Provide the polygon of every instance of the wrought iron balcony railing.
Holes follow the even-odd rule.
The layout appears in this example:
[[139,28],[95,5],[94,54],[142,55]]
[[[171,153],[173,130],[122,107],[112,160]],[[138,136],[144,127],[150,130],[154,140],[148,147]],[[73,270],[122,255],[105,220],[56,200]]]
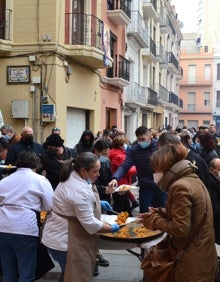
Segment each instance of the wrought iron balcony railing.
[[122,10],[130,19],[131,15],[130,4],[130,0],[107,0],[107,9],[110,10]]
[[183,108],[183,100],[178,97],[177,95],[172,92],[169,92],[169,102],[174,104],[182,108]]
[[95,16],[82,13],[66,13],[66,33],[68,33],[68,42],[65,43],[67,44],[78,45],[84,45],[94,47],[103,50],[103,21],[96,17]]
[[7,40],[12,40],[11,35],[11,26],[12,14],[12,10],[8,9],[4,9],[6,10],[0,10],[0,39]]
[[150,104],[156,106],[157,104],[157,91],[156,93],[153,89],[149,88],[148,89],[148,104]]
[[174,64],[173,65],[176,67],[177,71],[179,66],[177,65],[179,65],[178,61],[172,52],[168,52],[168,63]]
[[115,78],[115,77],[123,79],[127,81],[129,81],[130,77],[130,61],[125,58],[121,55],[115,55],[114,60],[114,62],[112,68],[108,68],[107,71],[107,77],[110,78]]

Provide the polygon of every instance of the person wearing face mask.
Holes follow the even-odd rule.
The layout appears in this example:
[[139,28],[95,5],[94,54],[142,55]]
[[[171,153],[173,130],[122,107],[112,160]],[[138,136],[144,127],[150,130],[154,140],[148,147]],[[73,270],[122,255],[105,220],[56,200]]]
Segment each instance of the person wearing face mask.
[[218,158],[216,158],[211,160],[209,165],[210,177],[210,185],[208,191],[209,191],[212,203],[213,211],[214,222],[215,238],[215,242],[220,245],[220,159]]
[[112,176],[112,180],[110,181],[109,185],[114,187],[118,185],[118,181],[128,172],[130,168],[134,165],[136,166],[139,189],[139,204],[140,212],[144,212],[148,211],[148,207],[153,205],[154,207],[164,206],[166,201],[166,194],[160,190],[153,180],[153,170],[150,164],[150,158],[152,154],[157,148],[157,141],[152,140],[152,135],[146,126],[141,126],[136,129],[135,133],[138,141],[133,144],[124,161],[117,169]]
[[[117,169],[123,162],[126,158],[127,141],[126,137],[122,135],[117,135],[113,140],[112,148],[110,151],[109,157],[111,166],[112,173],[114,173]],[[134,208],[139,206],[134,196],[131,192],[132,191],[128,191],[126,192],[121,192],[115,193],[113,194],[114,208],[117,212],[127,211],[128,212],[131,217],[132,215],[131,211],[130,198],[132,201],[132,205]],[[118,181],[118,185],[126,184],[131,185],[132,185],[132,176],[136,175],[137,171],[136,172],[136,167],[133,165],[123,177]]]
[[63,273],[59,281],[66,281],[77,282],[82,281],[87,282],[91,282],[93,277],[96,262],[96,258],[98,246],[98,233],[118,232],[119,228],[118,224],[109,225],[100,221],[101,208],[107,210],[112,208],[107,201],[100,201],[96,185],[88,183],[94,183],[99,175],[100,165],[99,158],[94,154],[90,152],[83,152],[75,159],[67,160],[63,165],[61,173],[61,181],[58,185],[54,193],[52,211],[50,217],[47,218],[43,231],[42,243],[49,248],[49,251],[55,260],[59,262]]
[[73,149],[66,147],[63,145],[64,141],[59,134],[52,134],[47,137],[45,144],[46,142],[46,150],[42,156],[41,161],[43,168],[41,169],[46,171],[46,177],[50,182],[55,191],[56,187],[60,181],[60,174],[63,162],[73,157]]
[[15,165],[17,158],[18,154],[22,151],[31,151],[35,152],[38,156],[41,156],[44,152],[42,145],[36,142],[34,142],[33,138],[33,134],[34,134],[33,130],[31,127],[25,126],[22,130],[21,134],[21,138],[20,141],[16,142],[10,149],[7,154],[5,164],[8,164]]
[[[154,176],[154,180],[162,190],[167,193],[167,197],[166,208],[161,208],[150,207],[149,212],[139,214],[135,220],[151,230],[160,230],[168,234],[169,244],[173,258],[175,258],[178,253],[182,251],[181,258],[177,259],[175,264],[173,281],[178,282],[194,281],[207,282],[214,282],[217,274],[218,266],[214,237],[213,220],[212,205],[209,194],[204,184],[195,173],[197,167],[188,160],[185,159],[187,155],[187,148],[182,144],[169,144],[161,147],[151,155],[151,165],[155,172]],[[158,282],[160,279],[160,272],[158,275]]]
[[74,158],[75,158],[80,154],[84,152],[93,152],[94,146],[94,142],[95,138],[93,132],[90,130],[84,130],[79,141],[75,146],[73,149],[74,153]]
[[101,166],[100,168],[99,175],[97,178],[95,183],[101,200],[103,200],[107,201],[111,204],[111,195],[114,191],[114,188],[108,186],[108,184],[111,179],[112,174],[111,170],[110,161],[108,157],[110,151],[110,147],[109,143],[105,140],[102,140],[102,139],[95,142],[94,147],[93,153],[97,156],[99,157],[100,162]]
[[210,161],[215,158],[219,158],[219,156],[216,150],[216,142],[211,133],[207,132],[204,132],[200,134],[199,133],[198,138],[200,146],[200,156],[204,159],[208,166],[209,166]]

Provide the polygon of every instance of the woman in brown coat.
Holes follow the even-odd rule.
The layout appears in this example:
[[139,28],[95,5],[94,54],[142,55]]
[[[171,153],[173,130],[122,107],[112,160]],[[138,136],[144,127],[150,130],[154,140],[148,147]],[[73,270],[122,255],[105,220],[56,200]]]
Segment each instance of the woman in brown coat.
[[178,260],[175,268],[174,279],[175,282],[213,282],[217,274],[217,257],[215,247],[214,238],[213,219],[211,202],[207,190],[194,171],[196,168],[191,162],[185,159],[187,152],[185,147],[181,144],[162,146],[159,150],[153,153],[151,160],[151,164],[156,173],[154,175],[154,180],[163,191],[167,192],[167,200],[166,209],[160,208],[155,208],[151,207],[147,213],[138,215],[139,221],[152,230],[160,230],[169,234],[171,238],[171,244],[178,252],[184,249],[182,257]]

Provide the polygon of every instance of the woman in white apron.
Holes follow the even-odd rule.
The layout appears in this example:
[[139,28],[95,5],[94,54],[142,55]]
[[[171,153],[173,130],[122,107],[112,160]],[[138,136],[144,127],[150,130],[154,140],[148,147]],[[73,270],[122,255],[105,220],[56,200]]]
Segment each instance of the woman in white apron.
[[[55,246],[61,245],[61,240],[63,248],[67,244],[67,257],[65,269],[64,281],[69,282],[92,282],[96,260],[96,256],[98,245],[98,233],[115,232],[119,230],[119,226],[115,224],[111,226],[100,221],[100,206],[105,209],[112,209],[108,202],[102,201],[100,202],[96,187],[90,183],[95,183],[96,178],[99,176],[100,162],[97,156],[90,152],[81,153],[76,159],[65,163],[61,173],[61,181],[57,187],[54,194],[52,215],[46,223],[44,232],[48,233],[43,235],[43,242],[45,244],[54,250],[58,249]],[[56,228],[62,225],[67,219],[66,230],[63,230],[63,235],[59,237],[59,233],[55,238],[51,236]],[[53,246],[46,242],[48,237],[54,238]],[[67,227],[68,229],[68,240],[67,237]],[[50,220],[54,224],[49,224]],[[65,241],[64,240],[68,241],[68,245]],[[56,217],[56,224],[54,220]]]

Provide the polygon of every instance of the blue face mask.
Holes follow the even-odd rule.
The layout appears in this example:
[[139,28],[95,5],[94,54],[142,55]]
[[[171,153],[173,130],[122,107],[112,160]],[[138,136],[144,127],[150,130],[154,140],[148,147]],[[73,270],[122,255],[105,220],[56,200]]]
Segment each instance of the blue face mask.
[[92,185],[92,182],[87,173],[86,171],[87,176],[86,180],[85,178],[86,182],[90,185]]
[[11,139],[10,136],[6,135],[3,136],[3,137],[6,142],[7,142]]
[[150,144],[150,142],[145,140],[146,141],[139,142],[139,145],[142,147],[140,148],[144,148],[143,149],[148,147]]
[[128,146],[128,144],[123,144],[124,151],[125,150],[127,150]]
[[200,143],[197,143],[196,146],[198,151],[202,151],[203,149],[203,148]]
[[106,156],[102,156],[102,154],[99,158],[100,162],[103,163],[107,161],[108,159]]
[[91,179],[87,178],[86,181],[90,186],[92,183]]

